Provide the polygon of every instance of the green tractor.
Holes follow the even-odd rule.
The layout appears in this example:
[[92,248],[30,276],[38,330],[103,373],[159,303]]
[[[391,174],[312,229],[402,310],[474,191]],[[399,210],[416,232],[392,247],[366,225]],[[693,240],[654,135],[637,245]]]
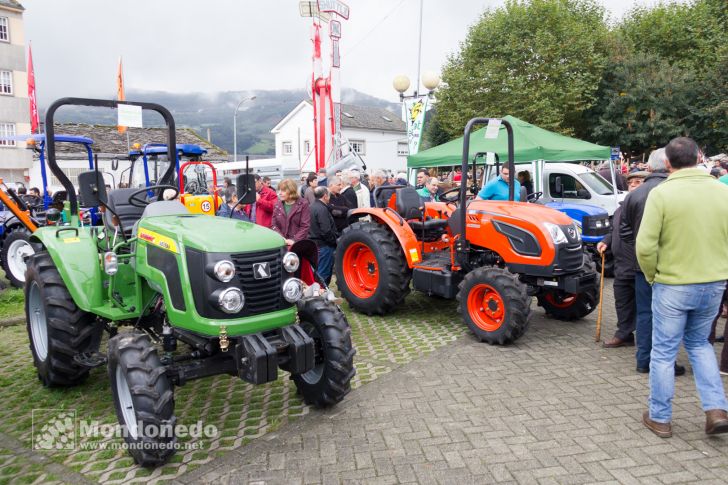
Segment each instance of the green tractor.
[[[256,385],[276,380],[279,368],[288,372],[306,403],[324,407],[336,404],[349,392],[354,369],[350,326],[331,292],[315,277],[315,253],[306,240],[287,249],[283,238],[271,230],[242,221],[192,214],[178,201],[162,199],[162,191],[179,189],[170,184],[176,165],[171,164],[156,186],[107,192],[99,170],[79,174],[79,191],[84,203],[104,208],[103,226],[78,225],[78,200],[73,186],[56,162],[53,115],[60,106],[77,105],[116,108],[118,102],[65,97],[51,104],[46,115],[48,165],[67,191],[72,225],[41,227],[31,237],[43,246],[28,262],[25,287],[27,326],[31,350],[40,381],[47,386],[71,386],[83,383],[92,368],[107,365],[116,413],[131,456],[142,466],[162,465],[176,450],[174,388],[194,379],[226,373]],[[160,113],[167,124],[169,153],[175,153],[175,123],[170,112],[158,104],[124,102]],[[237,178],[240,204],[255,201],[254,180],[245,173]],[[109,333],[107,354],[99,353],[103,332]],[[148,190],[154,191],[154,200],[149,200]]]

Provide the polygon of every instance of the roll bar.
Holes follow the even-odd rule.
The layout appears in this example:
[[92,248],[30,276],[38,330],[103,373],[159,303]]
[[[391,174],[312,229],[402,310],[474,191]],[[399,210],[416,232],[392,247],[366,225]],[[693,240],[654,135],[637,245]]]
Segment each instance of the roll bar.
[[[56,160],[54,122],[54,115],[58,108],[67,105],[115,108],[120,104],[139,106],[143,109],[156,111],[164,118],[168,131],[168,153],[176,153],[176,137],[175,124],[172,114],[160,104],[139,102],[95,99],[87,98],[66,97],[57,100],[51,104],[46,113],[45,119],[46,145],[48,157],[48,166],[66,190],[68,199],[70,203],[71,216],[78,215],[78,203],[76,191],[69,179],[60,168]],[[167,186],[172,177],[176,166],[172,162],[158,184]],[[159,189],[157,199],[162,200],[162,189]]]
[[[464,242],[466,233],[466,219],[467,179],[469,156],[469,149],[470,135],[474,126],[487,123],[492,119],[497,120],[497,118],[472,118],[466,125],[464,132],[463,145],[462,164],[461,171],[464,178],[461,182],[460,189],[460,212],[459,217],[460,240]],[[509,201],[514,201],[514,149],[513,130],[511,125],[507,120],[501,119],[501,123],[506,127],[507,134],[508,158],[508,167],[511,174],[509,178]]]

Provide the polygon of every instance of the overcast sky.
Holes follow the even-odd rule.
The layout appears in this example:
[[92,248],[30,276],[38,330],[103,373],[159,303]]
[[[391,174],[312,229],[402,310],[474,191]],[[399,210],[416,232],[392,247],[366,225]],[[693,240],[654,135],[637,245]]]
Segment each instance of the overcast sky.
[[[307,87],[311,74],[310,19],[300,18],[297,0],[20,0],[26,9],[24,16],[27,41],[32,41],[38,97],[42,106],[61,96],[114,97],[118,56],[123,57],[126,88],[180,92],[206,92],[263,89],[294,89]],[[414,80],[417,69],[418,20],[420,0],[348,0],[351,18],[342,22],[341,55],[341,85],[396,102],[397,96],[392,87],[392,78],[402,72]],[[502,5],[505,0],[424,0],[422,56],[421,70],[439,70],[450,53],[457,50],[469,27],[486,8]],[[652,5],[654,0],[601,0],[612,20],[619,18],[635,4]]]

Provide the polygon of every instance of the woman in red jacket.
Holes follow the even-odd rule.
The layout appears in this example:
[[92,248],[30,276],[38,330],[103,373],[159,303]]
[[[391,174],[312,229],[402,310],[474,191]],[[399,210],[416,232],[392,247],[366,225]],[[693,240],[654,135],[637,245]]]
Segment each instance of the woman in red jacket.
[[271,227],[275,231],[283,236],[289,246],[296,242],[307,238],[310,225],[310,213],[308,201],[300,197],[296,183],[290,179],[284,179],[278,184],[277,193],[279,199],[274,206]]
[[255,222],[262,226],[270,228],[272,224],[272,216],[274,208],[278,200],[275,191],[269,187],[265,185],[259,174],[255,174],[255,184],[257,193],[255,207]]

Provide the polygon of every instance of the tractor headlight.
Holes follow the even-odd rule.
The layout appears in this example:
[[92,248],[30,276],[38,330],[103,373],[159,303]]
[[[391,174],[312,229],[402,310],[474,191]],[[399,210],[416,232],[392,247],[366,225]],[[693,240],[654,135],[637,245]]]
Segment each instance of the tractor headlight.
[[224,282],[228,282],[232,280],[235,275],[235,266],[231,261],[227,260],[222,260],[214,264],[213,270],[213,274],[219,281]]
[[104,253],[103,259],[104,267],[104,272],[108,275],[115,275],[118,270],[118,259],[116,254],[112,250]]
[[565,243],[569,242],[568,241],[562,229],[558,225],[546,222],[543,222],[544,226],[547,230],[552,238],[555,244]]
[[303,283],[300,279],[294,278],[290,278],[284,282],[282,290],[284,298],[290,303],[300,300],[303,294]]
[[606,228],[610,226],[610,222],[609,219],[605,219],[604,222],[604,227]]
[[595,225],[597,229],[602,229],[600,228],[604,227],[604,222],[601,220],[596,220],[596,221]]
[[239,288],[231,287],[220,291],[218,298],[218,304],[221,310],[227,313],[232,314],[240,312],[244,306],[245,300],[243,293]]
[[292,252],[287,252],[283,257],[282,263],[286,271],[290,273],[295,272],[299,268],[300,262],[298,255]]

